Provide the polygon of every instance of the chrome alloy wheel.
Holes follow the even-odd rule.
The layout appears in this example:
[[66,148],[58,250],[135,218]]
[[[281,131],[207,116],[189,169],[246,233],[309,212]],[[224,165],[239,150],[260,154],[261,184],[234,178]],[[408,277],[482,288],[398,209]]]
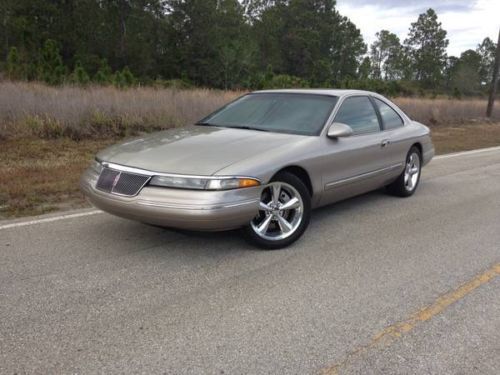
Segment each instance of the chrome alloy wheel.
[[251,225],[254,232],[260,237],[264,239],[273,241],[282,240],[292,235],[300,225],[303,219],[304,205],[302,198],[298,191],[292,185],[282,182],[272,182],[263,190],[259,206],[259,214],[252,220]]
[[413,152],[409,156],[406,162],[405,170],[404,175],[404,180],[405,188],[410,192],[414,190],[417,184],[419,178],[420,172],[420,158],[417,153]]

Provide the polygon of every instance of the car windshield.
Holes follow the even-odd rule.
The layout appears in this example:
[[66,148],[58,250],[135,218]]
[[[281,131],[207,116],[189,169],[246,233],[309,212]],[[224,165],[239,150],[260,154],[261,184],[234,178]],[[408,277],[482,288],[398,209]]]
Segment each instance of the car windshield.
[[333,96],[310,94],[278,93],[257,93],[246,95],[229,104],[197,123],[203,125],[248,129],[306,135],[318,135],[323,127],[335,105],[338,98]]

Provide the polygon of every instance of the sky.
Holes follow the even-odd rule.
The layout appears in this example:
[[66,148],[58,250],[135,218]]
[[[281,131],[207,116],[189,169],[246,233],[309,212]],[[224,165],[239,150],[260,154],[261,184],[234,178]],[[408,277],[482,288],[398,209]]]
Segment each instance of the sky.
[[411,23],[417,20],[419,14],[423,13],[429,8],[433,8],[436,12],[443,28],[448,32],[447,36],[449,40],[448,55],[458,56],[467,49],[474,49],[487,36],[497,42],[500,25],[500,0],[436,0],[432,1],[426,0],[387,0],[383,1],[367,0],[337,0],[337,8],[341,14],[350,18],[361,31],[364,39],[368,46],[374,41],[376,32],[385,29],[390,31],[399,36],[402,43],[406,37]]

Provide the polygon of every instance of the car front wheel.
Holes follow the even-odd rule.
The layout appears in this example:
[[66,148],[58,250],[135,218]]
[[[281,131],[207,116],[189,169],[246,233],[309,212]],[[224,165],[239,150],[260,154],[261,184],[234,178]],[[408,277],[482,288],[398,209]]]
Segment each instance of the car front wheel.
[[259,212],[256,216],[245,229],[247,235],[252,242],[261,248],[270,249],[277,249],[285,247],[296,241],[304,232],[309,224],[311,209],[311,199],[308,189],[300,179],[291,173],[283,172],[276,175],[270,183],[263,189],[259,205]]

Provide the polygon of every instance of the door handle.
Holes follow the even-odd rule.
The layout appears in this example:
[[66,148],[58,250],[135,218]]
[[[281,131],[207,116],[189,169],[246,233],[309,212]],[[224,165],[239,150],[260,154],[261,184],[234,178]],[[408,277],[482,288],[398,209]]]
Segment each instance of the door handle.
[[381,142],[381,147],[383,148],[387,146],[391,143],[390,140],[386,139]]

